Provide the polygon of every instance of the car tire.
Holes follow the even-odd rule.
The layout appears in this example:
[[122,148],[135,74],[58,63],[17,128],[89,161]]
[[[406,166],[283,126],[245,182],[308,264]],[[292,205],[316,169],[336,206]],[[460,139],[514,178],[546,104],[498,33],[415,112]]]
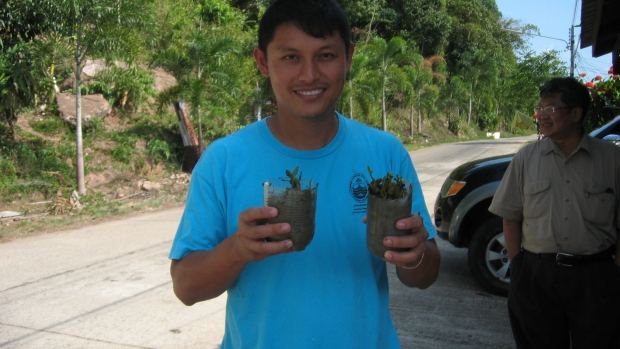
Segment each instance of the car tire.
[[510,277],[510,265],[503,232],[503,221],[501,217],[495,216],[493,218],[486,221],[475,231],[470,243],[468,251],[468,260],[471,272],[476,280],[487,290],[493,294],[501,296],[507,296]]

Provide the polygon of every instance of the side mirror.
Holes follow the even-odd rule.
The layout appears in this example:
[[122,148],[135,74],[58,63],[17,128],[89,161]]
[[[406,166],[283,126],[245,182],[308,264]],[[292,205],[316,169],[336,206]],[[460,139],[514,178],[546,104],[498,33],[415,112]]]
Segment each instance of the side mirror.
[[615,145],[620,146],[620,135],[614,134],[610,134],[603,137],[603,140],[613,142]]

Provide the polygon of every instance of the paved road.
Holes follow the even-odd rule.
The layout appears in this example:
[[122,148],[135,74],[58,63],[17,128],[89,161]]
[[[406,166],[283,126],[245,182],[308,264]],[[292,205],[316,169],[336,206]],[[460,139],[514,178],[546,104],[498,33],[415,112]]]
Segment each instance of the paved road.
[[[167,256],[182,208],[155,212],[69,231],[39,235],[0,244],[0,348],[218,348],[223,332],[225,296],[189,307],[183,306],[175,297],[171,289]],[[489,295],[474,282],[467,267],[466,250],[456,249],[439,240],[442,257],[441,275],[437,283],[425,291],[408,289],[396,282],[394,273],[390,274],[391,292],[391,310],[404,348],[513,348],[503,298]],[[476,158],[515,151],[529,137],[520,139],[494,140],[444,145],[411,153],[424,188],[424,195],[430,209],[444,177],[458,164]]]

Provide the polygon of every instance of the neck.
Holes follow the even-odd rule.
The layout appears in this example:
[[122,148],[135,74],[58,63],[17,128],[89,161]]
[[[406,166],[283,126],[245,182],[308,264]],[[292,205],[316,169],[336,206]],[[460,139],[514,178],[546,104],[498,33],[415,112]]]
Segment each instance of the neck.
[[580,131],[574,133],[567,137],[560,139],[550,139],[560,148],[563,153],[567,158],[571,156],[575,151],[578,147],[580,143],[584,133],[583,129],[578,130]]
[[331,116],[319,119],[285,118],[277,113],[267,120],[267,124],[274,137],[283,144],[291,148],[299,150],[316,150],[324,147],[333,140],[338,131],[339,121],[335,112]]

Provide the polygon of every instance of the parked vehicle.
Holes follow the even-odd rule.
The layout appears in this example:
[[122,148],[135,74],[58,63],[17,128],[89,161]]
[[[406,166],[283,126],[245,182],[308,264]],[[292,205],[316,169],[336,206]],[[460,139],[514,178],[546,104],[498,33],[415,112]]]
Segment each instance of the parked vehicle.
[[[463,164],[452,171],[444,183],[436,199],[434,207],[434,221],[439,236],[457,247],[468,248],[468,263],[473,276],[485,289],[496,295],[507,296],[510,273],[510,264],[503,234],[503,222],[502,218],[491,213],[488,209],[501,180],[514,154],[510,154],[473,161]],[[589,134],[594,137],[611,141],[620,146],[620,115],[607,124]]]

